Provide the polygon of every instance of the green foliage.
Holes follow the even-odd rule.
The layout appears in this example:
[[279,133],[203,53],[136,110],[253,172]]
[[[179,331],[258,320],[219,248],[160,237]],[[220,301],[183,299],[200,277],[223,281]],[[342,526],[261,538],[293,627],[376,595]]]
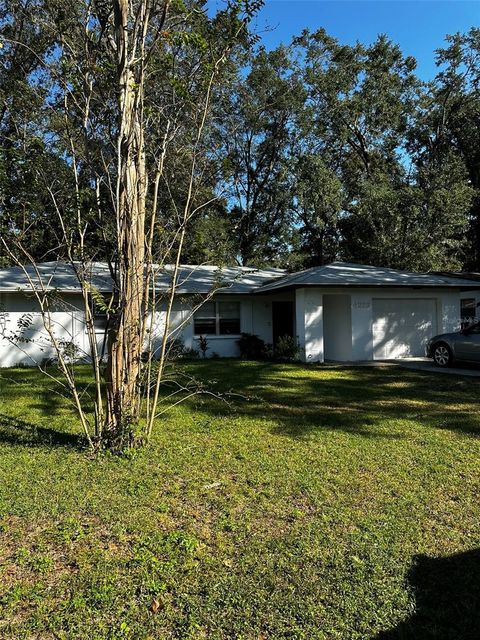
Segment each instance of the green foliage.
[[301,351],[301,349],[296,339],[291,336],[286,335],[284,336],[280,336],[272,349],[271,356],[274,360],[285,361],[295,361],[299,359]]
[[235,248],[235,239],[232,233],[231,222],[224,206],[220,205],[209,208],[193,220],[187,231],[187,238],[182,257],[182,261],[187,264],[208,264],[221,266],[234,264],[236,259]]
[[479,190],[477,123],[480,102],[478,92],[478,30],[449,38],[451,46],[437,55],[443,68],[432,85],[422,84],[415,75],[415,59],[403,55],[399,47],[381,35],[372,45],[343,45],[321,29],[314,33],[306,31],[287,48],[283,47],[267,54],[260,49],[258,57],[250,63],[250,74],[238,83],[235,99],[228,104],[226,135],[224,173],[232,176],[231,219],[242,263],[287,265],[291,269],[314,266],[338,259],[414,270],[460,269],[476,256]]
[[203,335],[201,335],[198,340],[199,348],[203,358],[206,358],[208,349],[209,347],[209,342],[207,336]]
[[[416,62],[384,35],[369,44],[344,45],[321,29],[300,34],[291,44],[267,52],[247,26],[262,2],[232,1],[211,17],[200,0],[177,0],[170,4],[170,18],[155,37],[145,89],[144,110],[147,121],[146,152],[151,186],[167,129],[176,132],[175,144],[167,144],[164,179],[160,182],[155,247],[159,254],[172,252],[177,248],[178,221],[185,204],[193,149],[197,158],[189,223],[182,259],[192,263],[275,265],[296,269],[341,259],[412,269],[480,268],[480,75],[480,29],[446,37],[446,45],[437,51],[438,75],[430,84],[421,83],[415,73]],[[109,5],[77,3],[73,9],[62,2],[28,4],[12,0],[0,10],[0,98],[4,107],[0,114],[0,234],[22,239],[36,260],[66,257],[59,212],[68,228],[75,253],[79,251],[78,210],[82,217],[83,249],[89,259],[115,258],[117,250],[109,186],[115,182],[115,147],[111,144],[117,121],[114,56],[107,37],[111,18]],[[216,76],[205,130],[201,141],[195,140],[199,111],[218,53],[230,51]],[[89,105],[91,121],[85,133],[82,108],[89,79],[93,81]],[[72,140],[78,168],[78,199],[72,173]],[[0,265],[12,261],[5,249],[0,248]],[[147,223],[151,215],[152,194],[148,192]],[[153,29],[160,24],[161,12],[153,18]],[[67,108],[63,88],[69,87]],[[84,25],[89,24],[87,47]]]
[[240,339],[236,341],[242,358],[251,359],[263,359],[266,355],[266,346],[264,341],[256,335],[247,333],[242,333]]
[[236,253],[243,265],[280,264],[287,255],[292,219],[292,193],[291,186],[292,174],[289,164],[289,154],[296,135],[294,123],[296,111],[302,107],[303,87],[291,70],[290,53],[284,46],[270,53],[261,49],[249,60],[250,68],[245,80],[239,77],[232,91],[221,105],[223,116],[218,132],[224,155],[223,165],[225,186],[228,190],[231,206],[230,217],[234,232]]
[[[295,171],[296,182],[295,187],[296,200],[295,205],[295,210],[298,227],[296,232],[298,245],[297,250],[301,257],[301,266],[308,267],[325,264],[334,261],[338,255],[339,233],[339,221],[342,210],[344,196],[341,181],[334,171],[326,165],[319,155],[304,155],[299,158]],[[294,262],[295,257],[291,256],[290,263]]]
[[465,245],[465,253],[459,255],[459,260],[469,269],[480,269],[480,128],[479,124],[480,104],[480,29],[474,27],[464,34],[446,36],[446,46],[437,50],[437,63],[439,70],[434,82],[430,84],[422,99],[421,108],[409,134],[411,151],[420,167],[438,166],[440,176],[442,167],[454,164],[454,175],[461,176],[458,184],[453,183],[453,176],[448,176],[447,184],[457,192],[448,197],[449,214],[455,218],[465,212],[461,202],[457,208],[451,198],[462,197],[457,191],[462,188],[462,182],[468,181],[470,192],[466,209],[469,228]]
[[167,345],[167,349],[169,356],[169,360],[188,359],[195,359],[199,357],[199,350],[194,348],[187,348],[185,345],[183,340],[179,337],[175,337],[171,339]]

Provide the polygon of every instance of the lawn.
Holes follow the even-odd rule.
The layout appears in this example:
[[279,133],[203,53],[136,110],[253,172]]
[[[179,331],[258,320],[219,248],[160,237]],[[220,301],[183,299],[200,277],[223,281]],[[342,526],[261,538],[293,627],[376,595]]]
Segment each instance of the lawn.
[[198,398],[175,408],[158,426],[152,446],[128,459],[106,455],[94,458],[81,449],[80,431],[74,415],[39,372],[22,369],[0,371],[0,637],[87,640],[195,638],[252,640],[281,639],[466,640],[480,637],[480,450],[479,381],[445,375],[435,376],[393,368],[345,368],[213,360],[181,365],[199,378],[217,381],[217,388],[242,393],[229,406],[210,398]]

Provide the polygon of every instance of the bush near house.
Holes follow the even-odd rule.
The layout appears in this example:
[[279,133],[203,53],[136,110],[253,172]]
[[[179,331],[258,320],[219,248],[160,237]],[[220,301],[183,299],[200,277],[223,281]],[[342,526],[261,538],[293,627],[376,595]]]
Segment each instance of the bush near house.
[[[157,428],[151,448],[124,458],[107,455],[92,459],[82,448],[77,422],[65,400],[51,391],[52,383],[33,369],[0,370],[0,638],[144,640],[161,638],[357,640],[407,638],[467,640],[479,630],[480,454],[479,384],[476,380],[423,374],[392,368],[341,368],[210,359],[180,364],[187,374],[244,395],[229,406],[205,396],[176,407]],[[88,384],[86,369],[78,368],[79,381]]]
[[289,361],[293,362],[300,359],[301,349],[296,339],[287,335],[279,337],[275,345],[265,343],[260,337],[254,334],[242,333],[240,339],[236,341],[239,348],[241,358],[257,360],[266,360]]

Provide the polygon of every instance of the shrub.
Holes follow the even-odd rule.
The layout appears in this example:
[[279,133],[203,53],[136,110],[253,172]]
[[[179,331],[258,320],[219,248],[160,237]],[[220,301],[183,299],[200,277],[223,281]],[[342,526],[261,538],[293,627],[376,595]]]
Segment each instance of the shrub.
[[199,336],[199,348],[203,358],[206,358],[208,347],[208,340],[206,336]]
[[[182,338],[180,337],[175,337],[168,340],[166,349],[167,351],[167,360],[191,359],[195,359],[199,357],[199,351],[194,348],[190,348],[186,347]],[[150,354],[147,350],[142,353],[141,359],[142,363],[147,363],[150,358]],[[160,352],[158,347],[153,357],[153,361],[158,360]]]
[[300,347],[297,342],[293,337],[285,335],[278,338],[276,345],[273,347],[272,354],[273,359],[277,360],[288,361],[294,361],[299,359],[300,351]]
[[193,348],[187,348],[185,347],[182,352],[180,356],[183,359],[198,359],[200,354],[198,350],[192,347]]
[[240,355],[242,358],[253,359],[260,359],[266,357],[266,346],[264,341],[256,335],[247,333],[242,333],[240,339],[236,341],[240,351]]
[[186,347],[182,338],[178,336],[170,339],[167,347],[167,351],[170,359],[176,360],[181,359],[195,359],[199,357],[199,351],[194,348],[188,348]]

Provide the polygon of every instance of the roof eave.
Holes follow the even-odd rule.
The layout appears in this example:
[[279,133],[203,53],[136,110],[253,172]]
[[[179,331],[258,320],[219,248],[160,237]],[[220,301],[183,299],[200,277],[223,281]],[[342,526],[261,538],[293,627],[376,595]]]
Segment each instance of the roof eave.
[[329,283],[315,284],[311,283],[301,284],[290,284],[283,286],[268,288],[267,289],[261,288],[254,291],[253,293],[258,294],[271,293],[294,290],[302,288],[392,288],[418,289],[431,288],[451,288],[464,290],[462,291],[480,289],[480,281],[477,285],[472,283],[464,284],[460,283],[436,283],[414,284],[392,283]]

